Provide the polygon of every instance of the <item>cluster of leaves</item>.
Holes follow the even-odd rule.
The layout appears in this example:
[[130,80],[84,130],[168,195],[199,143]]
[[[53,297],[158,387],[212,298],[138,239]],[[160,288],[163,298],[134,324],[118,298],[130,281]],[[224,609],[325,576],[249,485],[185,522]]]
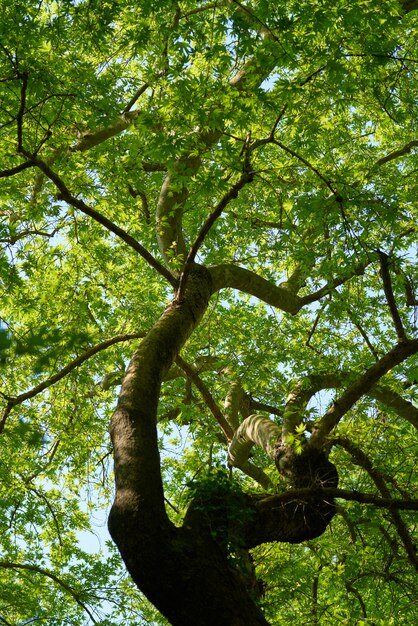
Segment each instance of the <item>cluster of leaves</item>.
[[189,483],[186,496],[190,509],[194,511],[200,511],[214,539],[230,553],[236,552],[242,545],[240,541],[240,529],[249,519],[251,515],[251,509],[248,498],[242,490],[241,486],[229,476],[225,468],[215,467],[200,475]]

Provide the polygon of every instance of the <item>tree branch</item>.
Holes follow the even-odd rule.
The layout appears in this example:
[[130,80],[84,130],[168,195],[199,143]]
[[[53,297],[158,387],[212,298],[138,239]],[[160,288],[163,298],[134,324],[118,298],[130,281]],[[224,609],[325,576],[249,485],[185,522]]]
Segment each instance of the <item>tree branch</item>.
[[401,148],[392,152],[376,161],[375,165],[378,166],[382,165],[390,161],[394,160],[411,152],[414,147],[418,147],[418,140],[413,140]]
[[285,282],[278,286],[254,272],[232,264],[223,264],[209,268],[212,276],[213,293],[225,288],[232,288],[254,296],[272,306],[293,315],[297,314],[303,306],[320,300],[323,296],[327,295],[337,287],[347,282],[355,276],[362,275],[365,269],[369,263],[363,263],[356,266],[348,275],[335,279],[314,293],[304,296],[298,296],[294,291],[294,285]]
[[126,130],[141,113],[140,110],[131,111],[127,110],[122,113],[114,122],[104,127],[91,131],[87,131],[82,134],[80,140],[75,145],[70,148],[70,152],[84,152],[102,143],[108,139],[117,135]]
[[412,355],[418,352],[418,339],[414,339],[398,344],[390,351],[364,372],[364,374],[351,384],[345,392],[334,402],[330,408],[319,421],[315,424],[309,444],[315,447],[321,447],[332,430],[353,405],[364,395],[368,393],[375,383],[392,368],[401,363]]
[[259,510],[273,508],[279,504],[290,501],[311,496],[317,496],[325,499],[334,498],[340,498],[349,501],[355,501],[364,504],[371,504],[379,508],[399,510],[408,510],[413,511],[418,510],[418,499],[399,499],[388,497],[382,498],[371,494],[336,488],[326,488],[317,487],[313,488],[307,488],[293,489],[279,494],[263,497],[255,504]]
[[407,341],[407,338],[397,306],[393,292],[389,268],[389,256],[379,250],[377,251],[379,258],[382,278],[384,290],[390,313],[392,317],[397,334],[398,340],[399,342],[403,342]]
[[327,295],[331,292],[337,287],[349,281],[352,277],[363,275],[365,270],[372,261],[368,261],[357,265],[346,275],[341,277],[336,278],[315,292],[305,296],[301,296],[299,299],[301,303],[299,307],[302,307],[313,302],[320,300],[323,296]]
[[28,80],[28,74],[29,73],[25,72],[20,75],[22,82],[20,101],[19,109],[16,117],[17,127],[17,152],[21,152],[23,148],[23,119],[25,111],[26,101],[26,96]]
[[35,167],[35,163],[34,163],[30,161],[25,161],[25,162],[21,164],[10,169],[7,169],[0,171],[0,178],[13,176],[14,175],[23,171],[28,168]]
[[[387,486],[383,475],[374,466],[370,458],[355,444],[347,438],[343,437],[337,437],[332,440],[332,443],[343,447],[351,456],[355,464],[365,469],[382,495],[385,500],[391,500],[391,494]],[[418,560],[415,546],[408,531],[407,527],[400,516],[399,512],[396,508],[405,508],[403,507],[388,507],[390,515],[401,539],[410,561],[418,572]],[[416,503],[416,509],[408,508],[408,510],[418,510],[418,501],[411,500],[411,506]]]
[[229,464],[239,468],[247,462],[251,448],[256,445],[263,449],[270,458],[274,458],[274,454],[276,450],[276,445],[281,436],[281,429],[272,421],[264,416],[255,414],[245,418],[235,433],[228,449],[228,460]]
[[15,563],[7,561],[0,561],[0,568],[9,569],[18,569],[35,572],[35,573],[40,574],[52,580],[56,583],[69,594],[82,609],[86,612],[93,623],[97,623],[97,621],[92,613],[86,605],[80,598],[79,594],[69,585],[60,578],[50,571],[31,564]]
[[245,395],[241,382],[238,380],[233,380],[229,385],[227,393],[224,402],[224,413],[227,421],[235,432],[238,429],[240,421],[239,420],[239,412],[242,401]]
[[116,235],[121,239],[141,256],[175,288],[177,285],[177,280],[170,271],[160,263],[132,236],[100,213],[86,204],[84,201],[73,196],[64,182],[47,164],[46,162],[22,150],[22,154],[32,161],[55,185],[60,192],[59,199],[76,208],[102,225],[108,230]]
[[[195,149],[191,157],[192,151],[182,155],[177,161],[173,173],[168,174],[163,184],[157,206],[157,217],[158,239],[161,252],[166,258],[167,263],[170,263],[170,254],[174,252],[174,256],[186,256],[186,247],[184,241],[182,229],[182,214],[189,192],[186,186],[173,191],[172,187],[177,175],[181,173],[186,168],[189,175],[195,174],[200,168],[202,161],[202,154],[219,140],[223,132],[223,126],[209,130],[197,130]],[[248,61],[229,81],[229,86],[239,90],[258,87],[272,71],[277,63],[271,54],[260,59],[255,56]],[[232,0],[227,0],[227,4],[241,13],[243,17],[255,27],[264,39],[274,37],[268,27],[243,5]]]
[[266,490],[270,489],[272,487],[272,483],[270,479],[267,475],[263,470],[248,460],[239,465],[232,466],[235,467],[258,483]]
[[220,216],[227,205],[238,196],[239,191],[248,183],[253,180],[253,176],[252,172],[244,171],[240,178],[223,197],[202,226],[196,238],[189,251],[180,280],[178,291],[176,297],[179,302],[182,299],[187,282],[188,277],[198,251],[211,227]]
[[407,13],[414,10],[418,10],[418,0],[399,0],[399,1],[403,8],[406,13]]
[[338,192],[335,190],[330,181],[326,177],[322,175],[320,171],[301,155],[290,148],[286,146],[276,139],[272,139],[271,142],[279,147],[292,156],[296,158],[300,161],[318,177],[328,188],[335,197],[335,199],[340,203],[342,199]]
[[267,303],[279,309],[296,315],[302,306],[302,299],[287,289],[279,287],[255,273],[242,267],[230,264],[223,264],[210,268],[210,272],[212,277],[212,287],[214,293],[220,289],[229,288],[235,289],[254,296]]
[[234,433],[230,425],[229,425],[222,412],[217,405],[205,383],[191,366],[178,355],[176,358],[176,364],[183,370],[199,391],[207,406],[218,423],[222,430],[228,442],[232,439]]
[[[178,355],[175,361],[183,370],[199,391],[212,414],[220,426],[228,442],[232,440],[234,435],[234,430],[222,413],[214,400],[207,387],[195,370]],[[259,468],[246,459],[239,467],[240,470],[257,482],[266,490],[271,486],[271,482],[267,475]]]
[[144,83],[135,93],[124,108],[123,113],[125,115],[130,112],[131,108],[132,108],[139,98],[146,90],[149,86],[149,84],[148,83]]
[[249,407],[251,412],[256,411],[264,411],[277,416],[277,417],[282,418],[283,414],[283,410],[271,405],[258,401],[251,396],[248,396],[249,402]]
[[96,354],[117,343],[144,337],[144,333],[135,333],[133,334],[125,334],[117,335],[111,338],[93,346],[87,350],[81,355],[72,361],[58,372],[28,391],[21,394],[15,397],[11,397],[3,394],[3,396],[8,401],[0,422],[0,435],[4,430],[5,422],[12,409],[26,400],[34,397],[66,376],[72,371]]
[[208,10],[215,9],[219,7],[219,2],[214,2],[216,3],[212,3],[204,4],[194,9],[190,10],[185,13],[184,13],[179,16],[179,20],[190,17],[191,16]]

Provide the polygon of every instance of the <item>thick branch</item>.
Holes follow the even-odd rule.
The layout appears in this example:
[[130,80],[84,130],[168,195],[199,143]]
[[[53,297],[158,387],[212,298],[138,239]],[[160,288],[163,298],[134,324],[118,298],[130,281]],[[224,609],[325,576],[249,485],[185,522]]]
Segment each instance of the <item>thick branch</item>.
[[228,461],[231,466],[240,467],[248,460],[251,449],[253,445],[257,445],[263,449],[270,458],[274,458],[276,447],[281,435],[281,429],[273,422],[264,416],[255,414],[248,417],[244,420],[236,431],[228,449]]
[[282,438],[285,443],[286,435],[290,433],[294,433],[297,426],[302,423],[307,405],[312,396],[320,390],[338,387],[341,385],[342,377],[340,373],[333,373],[322,375],[311,375],[297,381],[293,386],[286,400],[285,408],[283,414],[283,425]]
[[340,498],[349,501],[355,501],[364,504],[371,504],[379,508],[399,510],[408,510],[413,511],[418,510],[418,499],[399,499],[388,497],[382,498],[371,494],[336,488],[324,488],[316,487],[314,488],[305,488],[289,490],[284,493],[264,497],[257,502],[257,508],[261,510],[272,508],[278,503],[287,502],[300,498],[303,498],[310,495],[317,495],[325,498]]
[[414,10],[418,10],[418,0],[399,0],[405,12],[407,13]]
[[391,369],[405,360],[412,355],[418,352],[418,339],[414,339],[397,345],[388,353],[373,365],[361,376],[353,383],[347,389],[333,404],[330,408],[314,427],[312,436],[309,444],[320,448],[328,435],[340,420],[361,397],[369,392],[373,385],[379,381],[381,377]]
[[[141,542],[159,541],[157,529],[159,524],[167,530],[170,526],[165,510],[156,425],[159,395],[162,382],[190,334],[199,323],[208,305],[211,292],[209,273],[203,268],[196,266],[192,271],[182,304],[172,303],[142,341],[132,357],[123,382],[117,407],[111,420],[111,434],[114,447],[116,495],[109,519],[109,527],[115,541],[122,551],[128,569],[132,560],[130,554],[143,547]],[[158,579],[158,563],[147,565],[155,570],[155,575]],[[128,537],[127,528],[132,524],[132,531]]]
[[250,294],[271,305],[281,310],[294,314],[298,313],[302,305],[302,299],[289,290],[277,286],[253,272],[244,268],[230,264],[223,264],[210,268],[213,284],[213,291],[215,292],[224,288],[232,288]]
[[317,291],[307,296],[299,296],[295,293],[293,283],[288,286],[286,282],[278,286],[263,278],[254,272],[233,264],[224,264],[210,268],[212,276],[214,292],[224,288],[232,288],[254,296],[266,303],[281,310],[296,315],[303,306],[316,302],[339,286],[347,282],[353,277],[364,274],[367,264],[359,264],[349,274],[335,279]]
[[[413,140],[401,148],[392,152],[376,161],[376,165],[380,166],[390,161],[394,160],[411,152],[414,147],[418,147],[418,140]],[[416,7],[417,9],[418,4],[415,1]],[[412,4],[414,3],[409,3]]]
[[418,430],[418,408],[409,401],[405,399],[387,386],[378,383],[369,391],[369,395],[373,397],[380,402],[393,409],[400,416],[406,420]]
[[238,380],[234,380],[230,383],[224,402],[224,411],[226,420],[227,420],[234,432],[239,428],[239,413],[241,404],[245,394],[241,382]]
[[[173,179],[175,179],[175,174],[170,173],[166,177],[161,188],[156,210],[157,239],[161,253],[169,266],[172,257],[179,259],[180,256],[185,260],[186,254],[186,246],[183,235],[182,226],[182,216],[184,204],[188,196],[188,191],[185,186],[176,191],[172,190]],[[177,169],[181,169],[181,163],[179,163]],[[195,165],[195,169],[198,170],[198,165]]]
[[21,172],[28,168],[35,167],[34,163],[30,161],[25,161],[25,162],[13,168],[0,171],[0,178],[5,177],[9,177]]
[[[286,401],[286,405],[283,414],[284,423],[282,436],[288,432],[294,432],[295,427],[304,421],[306,406],[314,394],[323,389],[337,389],[344,385],[345,381],[351,377],[350,372],[342,371],[336,371],[328,374],[312,374],[296,382],[292,388]],[[388,386],[380,383],[375,383],[366,394],[396,411],[398,415],[405,419],[418,429],[418,409],[410,402],[402,397]]]
[[[182,230],[182,217],[184,206],[189,194],[188,187],[184,186],[179,190],[173,190],[172,187],[176,180],[177,176],[186,170],[189,177],[195,174],[200,168],[202,161],[202,154],[217,142],[222,135],[223,127],[209,130],[197,130],[196,135],[195,149],[193,154],[198,156],[191,156],[191,152],[182,155],[178,160],[172,173],[168,174],[163,184],[157,206],[157,234],[161,252],[169,265],[172,257],[184,262],[187,251]],[[273,70],[276,64],[276,60],[272,54],[263,53],[263,43],[255,52],[253,57],[230,79],[229,86],[237,90],[255,89],[264,81]],[[226,2],[236,11],[240,12],[243,18],[259,33],[263,40],[274,38],[272,33],[253,13],[242,4],[230,0]],[[190,251],[193,259],[197,252]]]
[[[243,66],[231,79],[229,84],[240,91],[246,91],[251,90],[259,86],[269,76],[276,66],[277,58],[269,51],[263,51],[263,43],[253,57],[246,61]],[[255,14],[253,10],[237,0],[227,0],[227,2],[241,18],[247,23],[249,27],[257,31],[263,42],[268,41],[274,41],[279,45],[279,41],[271,29]]]
[[84,152],[104,142],[108,139],[117,135],[126,130],[141,113],[139,110],[131,111],[127,110],[114,121],[110,124],[104,127],[91,131],[84,132],[78,142],[70,148],[70,152]]

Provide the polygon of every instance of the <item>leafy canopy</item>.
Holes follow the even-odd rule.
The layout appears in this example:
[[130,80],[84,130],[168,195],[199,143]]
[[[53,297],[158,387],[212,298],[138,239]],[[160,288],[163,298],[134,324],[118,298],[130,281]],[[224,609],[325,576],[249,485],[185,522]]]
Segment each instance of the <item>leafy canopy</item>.
[[[220,2],[129,0],[8,0],[3,4],[0,31],[0,285],[0,390],[5,411],[1,423],[0,494],[0,623],[16,626],[35,620],[53,625],[167,623],[133,587],[102,525],[113,494],[108,422],[128,360],[136,346],[166,308],[193,242],[197,263],[245,268],[245,279],[223,280],[224,287],[212,298],[209,309],[182,352],[221,412],[232,383],[239,382],[246,405],[281,424],[289,397],[301,380],[312,390],[296,411],[286,443],[297,447],[340,392],[403,340],[416,337],[417,273],[417,12],[413,2],[355,0]],[[417,592],[410,546],[414,523],[412,513],[403,512],[398,524],[386,509],[340,500],[340,513],[322,538],[301,545],[269,544],[255,548],[253,556],[263,587],[262,605],[270,622],[409,625],[415,621]],[[332,435],[363,450],[375,474],[349,445],[335,445],[330,457],[339,469],[341,489],[407,499],[412,497],[416,447],[418,361],[413,355],[383,373],[381,393],[365,395],[343,415]],[[188,504],[187,484],[226,460],[227,445],[206,399],[181,369],[172,369],[161,390],[158,427],[167,508],[177,524]],[[254,448],[252,460],[280,490],[281,480],[263,450]],[[232,475],[243,490],[262,489],[237,468]],[[307,377],[337,374],[342,378],[322,386]],[[223,200],[225,205],[203,235],[201,227]],[[99,534],[94,551],[83,539]]]

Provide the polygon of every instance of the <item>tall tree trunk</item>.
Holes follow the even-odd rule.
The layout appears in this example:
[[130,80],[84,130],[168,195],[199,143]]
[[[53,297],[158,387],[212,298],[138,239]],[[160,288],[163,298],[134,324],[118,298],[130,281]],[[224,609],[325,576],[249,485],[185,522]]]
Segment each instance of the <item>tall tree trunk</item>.
[[[250,590],[246,588],[245,578],[228,557],[226,546],[212,536],[212,522],[205,513],[190,509],[181,528],[176,528],[168,518],[165,509],[156,424],[161,383],[182,347],[206,311],[212,291],[211,275],[203,268],[195,266],[190,274],[183,301],[170,304],[135,352],[125,375],[117,408],[112,418],[111,433],[114,451],[116,492],[109,518],[109,530],[136,585],[174,626],[259,626],[267,623]],[[253,509],[249,524],[239,529],[241,543],[244,548],[269,540],[302,541],[323,532],[333,513],[328,504],[327,515],[318,503],[292,503],[284,508],[260,506],[249,499],[248,504]],[[319,525],[313,523],[318,516],[321,521]]]

